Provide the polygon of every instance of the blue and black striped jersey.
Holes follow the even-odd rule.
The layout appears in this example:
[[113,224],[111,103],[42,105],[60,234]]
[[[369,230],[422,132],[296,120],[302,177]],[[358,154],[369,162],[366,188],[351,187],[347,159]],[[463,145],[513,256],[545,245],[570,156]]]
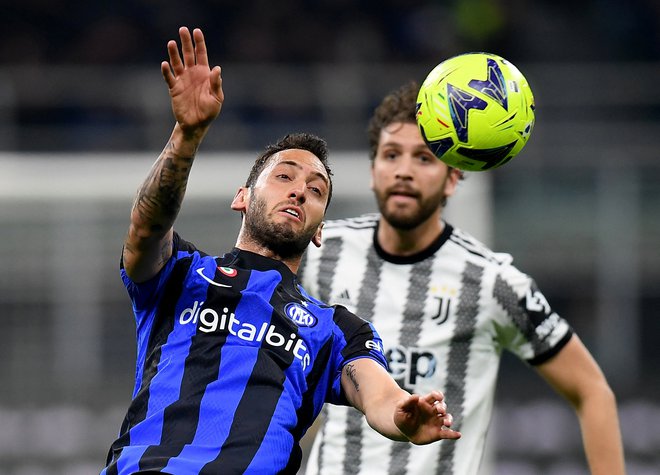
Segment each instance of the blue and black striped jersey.
[[122,267],[121,275],[132,301],[137,327],[137,357],[135,387],[131,403],[117,439],[112,445],[103,475],[146,473],[193,474],[296,473],[301,463],[299,441],[319,413],[324,403],[347,404],[340,385],[341,368],[355,358],[371,358],[386,367],[380,338],[371,325],[340,306],[329,306],[309,296],[299,284],[295,275],[282,262],[237,249],[221,257],[207,255],[175,234],[173,256],[159,274],[147,282],[138,284],[130,280]]

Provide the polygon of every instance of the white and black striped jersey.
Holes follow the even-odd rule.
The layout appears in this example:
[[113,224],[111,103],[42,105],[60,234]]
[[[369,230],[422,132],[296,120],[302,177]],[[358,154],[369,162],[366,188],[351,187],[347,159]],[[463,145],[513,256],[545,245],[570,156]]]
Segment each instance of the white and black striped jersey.
[[422,446],[390,441],[370,428],[361,413],[351,408],[325,405],[325,421],[316,438],[308,462],[307,474],[415,474],[472,475],[477,473],[484,449],[486,434],[491,417],[497,375],[502,351],[507,349],[531,365],[543,362],[558,352],[571,339],[572,331],[568,323],[554,312],[531,278],[513,266],[510,255],[493,252],[470,235],[445,223],[443,232],[429,248],[417,255],[405,257],[387,255],[375,241],[379,215],[371,214],[355,218],[327,222],[323,230],[323,244],[320,249],[312,246],[306,252],[299,276],[305,288],[323,301],[340,304],[373,323],[383,340],[390,373],[404,389],[421,394],[437,388],[444,393],[449,411],[454,417],[454,429],[462,431],[462,438]]

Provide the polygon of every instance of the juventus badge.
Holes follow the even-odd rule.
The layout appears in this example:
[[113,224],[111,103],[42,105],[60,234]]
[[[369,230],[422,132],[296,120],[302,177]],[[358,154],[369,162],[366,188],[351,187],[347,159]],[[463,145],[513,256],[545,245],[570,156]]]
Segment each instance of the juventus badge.
[[451,304],[451,298],[439,297],[435,296],[437,297],[433,297],[439,302],[438,308],[438,312],[431,318],[439,325],[440,325],[446,322],[448,318]]

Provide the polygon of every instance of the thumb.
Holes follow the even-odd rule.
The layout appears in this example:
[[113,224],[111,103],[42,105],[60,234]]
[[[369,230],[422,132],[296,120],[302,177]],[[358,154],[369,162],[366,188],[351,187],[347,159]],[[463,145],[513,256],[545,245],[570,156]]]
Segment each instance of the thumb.
[[210,79],[209,77],[210,86],[212,93],[217,97],[220,102],[223,102],[224,98],[224,94],[222,88],[221,66],[216,66],[211,70]]

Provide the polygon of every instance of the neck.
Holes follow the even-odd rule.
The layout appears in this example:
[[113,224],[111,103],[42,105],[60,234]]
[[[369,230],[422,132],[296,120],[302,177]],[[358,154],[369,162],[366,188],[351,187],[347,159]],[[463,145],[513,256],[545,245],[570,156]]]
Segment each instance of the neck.
[[242,250],[251,252],[269,258],[280,261],[284,264],[296,275],[299,267],[302,255],[283,257],[271,249],[265,246],[261,243],[247,236],[246,233],[240,232],[235,247]]
[[419,225],[412,229],[402,229],[394,227],[381,216],[377,235],[377,239],[380,246],[387,253],[398,256],[408,256],[416,254],[428,248],[438,237],[445,226],[438,215],[434,215]]

